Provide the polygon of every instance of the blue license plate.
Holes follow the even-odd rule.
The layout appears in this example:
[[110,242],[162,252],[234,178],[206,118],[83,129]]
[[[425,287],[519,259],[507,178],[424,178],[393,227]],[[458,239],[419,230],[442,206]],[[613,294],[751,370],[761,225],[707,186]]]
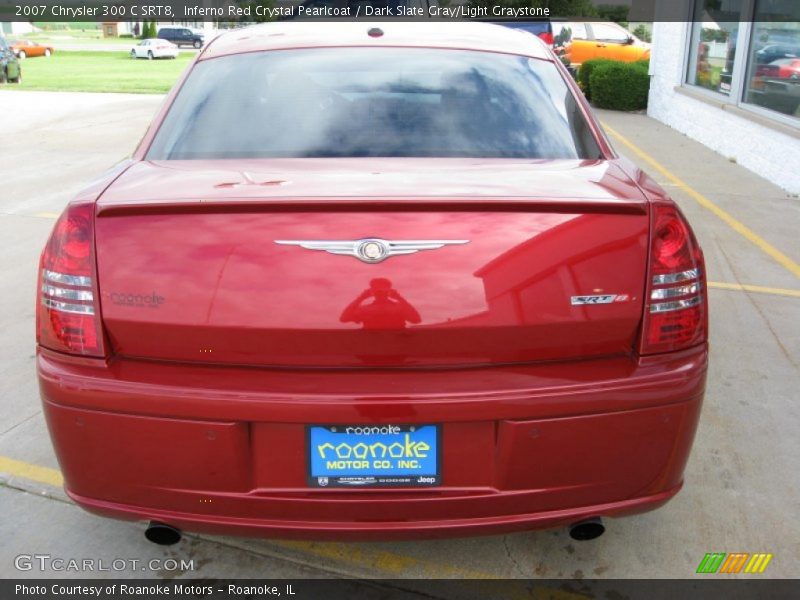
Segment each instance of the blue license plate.
[[311,487],[356,487],[435,486],[440,484],[440,427],[436,425],[352,425],[307,426],[308,482]]

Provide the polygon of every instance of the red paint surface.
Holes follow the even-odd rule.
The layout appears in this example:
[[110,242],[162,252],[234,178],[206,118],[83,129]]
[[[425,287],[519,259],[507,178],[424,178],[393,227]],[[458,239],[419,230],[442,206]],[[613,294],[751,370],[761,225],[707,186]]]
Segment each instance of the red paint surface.
[[[592,161],[538,161],[434,159],[355,159],[146,162],[142,159],[167,107],[152,124],[132,159],[80,194],[74,202],[95,202],[96,274],[107,354],[104,359],[70,356],[39,347],[37,365],[46,418],[70,495],[85,508],[115,517],[160,520],[192,531],[315,538],[401,538],[501,532],[567,524],[586,517],[628,515],[660,506],[679,490],[701,407],[707,366],[706,342],[678,352],[639,357],[653,201],[672,202],[656,183],[612,151],[593,117],[588,121],[604,156]],[[309,489],[306,484],[305,425],[312,424],[441,424],[443,485],[434,489]],[[469,239],[471,243],[365,264],[354,258],[274,244],[275,239],[356,239],[373,236],[388,239]],[[553,55],[532,36],[516,38],[512,48],[491,35],[480,42],[482,50],[525,53],[550,61]],[[198,60],[235,51],[257,51],[266,43],[237,32],[211,43]],[[599,306],[571,306],[571,295],[626,294],[628,301]],[[478,42],[451,34],[431,43],[432,29],[416,45],[463,48]],[[401,46],[403,38],[390,29],[376,43]],[[354,45],[355,28],[344,37],[315,45]],[[302,38],[268,43],[291,48],[315,42]],[[571,81],[581,112],[589,109]],[[139,295],[141,307],[118,300]]]

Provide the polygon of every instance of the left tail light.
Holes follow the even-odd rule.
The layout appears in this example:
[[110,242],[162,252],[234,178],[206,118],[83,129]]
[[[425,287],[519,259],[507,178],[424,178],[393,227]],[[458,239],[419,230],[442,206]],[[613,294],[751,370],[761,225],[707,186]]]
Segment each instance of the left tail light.
[[552,33],[548,32],[544,32],[539,34],[537,36],[550,46],[552,47],[554,44],[554,37]]
[[85,356],[102,357],[105,353],[100,317],[94,248],[94,204],[80,204],[69,206],[57,221],[40,259],[37,299],[37,341],[39,345],[57,351]]

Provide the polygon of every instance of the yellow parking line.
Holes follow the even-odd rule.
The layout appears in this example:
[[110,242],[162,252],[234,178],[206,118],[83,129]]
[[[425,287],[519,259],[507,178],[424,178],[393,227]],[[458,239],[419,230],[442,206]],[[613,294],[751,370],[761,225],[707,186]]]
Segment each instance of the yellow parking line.
[[283,540],[275,540],[273,545],[331,561],[357,566],[361,568],[399,576],[410,571],[421,571],[424,577],[443,578],[455,577],[466,579],[494,579],[497,575],[446,564],[439,564],[432,561],[360,545],[343,543]]
[[646,162],[703,207],[713,213],[738,233],[756,246],[800,279],[800,265],[758,235],[737,219],[696,190],[691,187],[661,164],[658,161],[614,129],[604,123],[602,124],[606,131],[640,158]]
[[[302,552],[315,557],[335,561],[385,573],[399,575],[410,569],[419,569],[432,577],[453,577],[479,579],[491,579],[497,576],[489,573],[467,569],[452,565],[438,564],[425,560],[388,551],[373,549],[352,544],[343,544],[328,542],[285,541],[273,541],[274,546]],[[18,478],[59,487],[63,485],[63,477],[57,469],[47,468],[0,455],[0,472]]]
[[36,213],[33,215],[34,217],[50,219],[57,219],[60,215],[59,213],[49,212],[39,212],[41,213]]
[[0,473],[5,473],[12,476],[36,482],[58,487],[63,486],[63,478],[59,470],[32,464],[2,456],[0,456]]
[[714,282],[708,282],[708,287],[718,289],[750,292],[757,293],[793,297],[800,297],[800,290],[777,288],[734,283]]

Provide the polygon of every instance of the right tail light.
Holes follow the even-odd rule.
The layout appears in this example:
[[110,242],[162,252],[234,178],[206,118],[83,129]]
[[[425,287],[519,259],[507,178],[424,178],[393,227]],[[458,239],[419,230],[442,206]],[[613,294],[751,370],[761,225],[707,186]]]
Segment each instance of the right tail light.
[[706,280],[703,254],[689,225],[677,207],[671,204],[655,203],[652,210],[650,259],[640,353],[644,355],[671,352],[694,346],[707,341],[708,319]]

